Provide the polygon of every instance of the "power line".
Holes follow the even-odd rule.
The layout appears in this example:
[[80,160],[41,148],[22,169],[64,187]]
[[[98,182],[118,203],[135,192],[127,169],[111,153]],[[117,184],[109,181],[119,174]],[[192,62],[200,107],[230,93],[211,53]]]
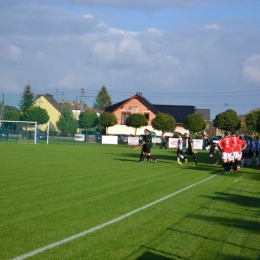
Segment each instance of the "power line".
[[[156,98],[157,102],[162,99],[173,99],[173,103],[176,103],[176,99],[181,100],[186,100],[190,103],[197,103],[196,100],[203,99],[207,99],[207,100],[219,98],[226,98],[218,101],[223,102],[223,104],[199,104],[195,106],[200,107],[223,107],[254,106],[260,106],[260,104],[254,102],[255,98],[259,99],[260,93],[260,89],[256,90],[249,90],[251,91],[245,90],[238,91],[204,92],[190,92],[184,93],[186,92],[165,93],[159,92],[161,93],[153,92],[144,92],[143,94],[146,98],[150,98],[152,99]],[[135,93],[127,91],[110,91],[109,94],[113,97],[125,97],[124,99],[130,98]],[[5,103],[12,104],[17,104],[17,99],[21,97],[21,94],[5,94]],[[62,91],[62,96],[65,100],[65,98],[73,98],[73,95],[76,95],[80,93],[81,89],[74,89],[72,90],[66,90]],[[86,97],[89,95],[95,95],[91,93],[97,94],[98,90],[90,89],[85,89]],[[226,105],[227,101],[231,100],[236,100],[237,104],[230,104]],[[248,97],[251,97],[253,103],[248,103]],[[48,92],[54,95],[58,92],[54,91]],[[243,103],[245,96],[247,103]],[[238,102],[240,98],[242,102]]]

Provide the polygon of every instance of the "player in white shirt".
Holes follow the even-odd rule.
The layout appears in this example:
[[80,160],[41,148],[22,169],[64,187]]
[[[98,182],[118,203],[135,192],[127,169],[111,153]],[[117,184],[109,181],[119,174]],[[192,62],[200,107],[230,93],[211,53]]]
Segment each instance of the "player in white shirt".
[[178,140],[177,155],[177,160],[178,164],[182,165],[182,162],[179,160],[182,159],[184,158],[183,153],[183,140],[181,136],[181,133],[178,133]]

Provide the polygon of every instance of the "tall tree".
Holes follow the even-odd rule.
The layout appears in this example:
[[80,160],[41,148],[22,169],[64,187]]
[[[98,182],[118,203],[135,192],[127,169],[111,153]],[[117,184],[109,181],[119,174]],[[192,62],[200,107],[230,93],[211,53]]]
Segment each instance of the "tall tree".
[[259,120],[260,114],[260,108],[258,108],[253,110],[252,110],[248,113],[247,113],[245,118],[246,128],[250,131],[256,132],[257,130],[257,124]]
[[206,125],[205,121],[201,115],[197,114],[188,115],[183,124],[184,128],[192,132],[193,133],[200,132],[205,129]]
[[59,117],[58,122],[57,120],[56,125],[59,131],[60,131],[64,134],[70,135],[75,132],[77,127],[76,125],[76,121],[73,115],[73,113],[71,108],[69,104],[66,104],[66,105],[63,109],[60,116]]
[[93,111],[89,110],[84,110],[86,111],[81,112],[79,116],[79,122],[78,120],[79,126],[80,128],[84,128],[85,129],[89,128],[93,128],[97,126],[99,122],[99,119],[97,113]]
[[39,107],[31,106],[33,107],[29,107],[23,114],[22,117],[21,117],[23,121],[33,121],[38,123],[36,124],[44,124],[48,122],[49,120],[49,116],[46,110],[40,107]]
[[31,84],[27,84],[24,88],[24,90],[21,96],[21,98],[19,102],[19,106],[21,111],[24,112],[33,105],[34,101],[34,94],[30,85]]
[[171,115],[163,113],[158,113],[154,119],[153,119],[151,123],[154,129],[161,131],[163,132],[161,133],[169,132],[173,132],[175,130],[176,126],[176,122],[174,118]]
[[214,126],[220,129],[228,131],[232,131],[239,130],[240,128],[240,120],[237,114],[234,110],[230,109],[224,112],[220,113],[221,114],[216,115],[215,119],[213,120]]
[[102,130],[105,129],[106,129],[106,133],[107,132],[107,128],[115,125],[118,123],[117,120],[116,116],[115,115],[108,112],[105,112],[101,114],[101,124]]
[[146,118],[143,114],[139,113],[136,113],[132,114],[127,118],[126,123],[127,126],[135,128],[135,136],[136,134],[137,128],[144,127],[142,126],[147,126],[148,123]]
[[113,104],[112,103],[111,97],[108,92],[105,85],[104,84],[101,88],[101,90],[99,91],[95,101],[93,105],[93,108],[103,111],[107,107]]

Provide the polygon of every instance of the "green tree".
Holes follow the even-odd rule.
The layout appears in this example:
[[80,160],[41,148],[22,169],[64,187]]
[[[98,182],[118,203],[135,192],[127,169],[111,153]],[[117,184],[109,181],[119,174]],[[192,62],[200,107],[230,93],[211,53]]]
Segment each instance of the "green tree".
[[[8,111],[4,114],[4,120],[16,121],[20,121],[21,117],[21,115],[22,115],[20,111],[10,110]],[[6,128],[13,129],[13,130],[16,129],[17,125],[15,122],[5,122],[4,124]]]
[[258,132],[259,134],[260,130],[260,115],[259,115],[256,126],[256,132]]
[[24,121],[33,121],[38,123],[36,124],[44,124],[48,122],[49,120],[49,116],[46,110],[40,107],[31,106],[33,107],[29,107],[23,114],[21,118]]
[[82,112],[81,112],[79,116],[79,121],[78,121],[80,129],[81,128],[87,129],[89,128],[93,128],[97,126],[99,121],[99,118],[96,112],[90,110],[86,110]]
[[76,123],[76,121],[73,115],[72,109],[71,108],[69,104],[66,104],[66,105],[63,109],[60,116],[59,117],[58,122],[57,120],[56,125],[59,131],[60,131],[64,134],[70,135],[75,132],[76,128],[77,128]]
[[171,115],[163,113],[158,113],[154,119],[153,119],[151,123],[154,129],[161,131],[162,131],[162,134],[166,132],[173,132],[175,130],[176,126],[176,122],[174,118]]
[[4,115],[4,120],[19,121],[20,121],[21,115],[22,115],[20,111],[16,110],[18,111],[12,110],[7,111]]
[[33,94],[32,89],[30,85],[31,84],[27,84],[24,88],[24,90],[21,96],[21,98],[19,102],[19,106],[21,111],[24,112],[34,104],[34,92]]
[[105,112],[101,114],[101,124],[102,130],[105,129],[107,133],[107,128],[115,125],[118,123],[117,120],[116,116],[115,115],[108,112]]
[[216,115],[215,119],[213,120],[214,126],[220,129],[228,131],[235,131],[240,129],[240,120],[237,114],[234,110],[230,109],[224,112],[220,113],[221,114]]
[[101,88],[101,90],[99,91],[95,101],[93,105],[93,108],[103,111],[107,107],[113,104],[112,103],[111,97],[108,92],[105,85],[104,84]]
[[146,118],[143,114],[139,113],[136,113],[132,114],[127,118],[126,123],[127,126],[135,128],[135,136],[136,134],[137,128],[144,127],[142,126],[147,126],[148,123]]
[[187,117],[184,122],[183,125],[184,128],[194,133],[200,132],[205,129],[206,125],[206,123],[202,116],[198,114],[194,114],[187,116]]
[[251,110],[247,115],[246,113],[245,121],[247,130],[255,132],[257,131],[257,125],[259,120],[260,114],[260,108],[256,108],[258,109]]
[[[19,109],[17,107],[8,105],[4,105],[3,108],[4,106],[4,112],[13,111],[19,111]],[[0,103],[0,111],[2,107],[2,103]]]
[[215,128],[213,126],[213,122],[211,121],[205,121],[206,124],[205,131],[206,132],[208,136],[214,136],[216,131],[215,132]]

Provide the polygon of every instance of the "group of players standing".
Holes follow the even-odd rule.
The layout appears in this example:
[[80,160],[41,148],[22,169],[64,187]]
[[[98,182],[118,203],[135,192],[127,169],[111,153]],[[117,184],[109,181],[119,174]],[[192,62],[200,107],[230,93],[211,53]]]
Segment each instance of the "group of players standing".
[[256,159],[256,166],[259,166],[259,151],[260,145],[258,136],[256,137],[256,141],[254,142],[251,137],[244,136],[244,140],[243,138],[238,136],[237,132],[232,132],[230,137],[228,133],[229,132],[225,132],[224,138],[222,138],[220,142],[216,144],[220,150],[222,155],[223,165],[224,170],[226,174],[232,172],[236,172],[240,170],[240,167],[246,166],[250,166],[252,162],[252,159],[255,153]]
[[[224,136],[219,143],[214,143],[212,139],[206,135],[202,136],[206,143],[207,148],[209,148],[209,156],[215,166],[220,162],[214,157],[215,148],[218,148],[221,154],[223,163],[223,167],[226,174],[239,171],[240,167],[247,166],[251,166],[252,158],[255,153],[256,166],[259,166],[259,160],[260,144],[259,137],[256,137],[256,141],[254,142],[251,137],[245,136],[244,139],[238,136],[237,132],[232,132],[230,137],[227,131]],[[195,152],[193,149],[193,140],[188,134],[184,134],[188,143],[187,149],[183,157],[183,142],[180,132],[178,135],[178,141],[177,158],[178,164],[182,165],[187,162],[186,155],[191,155],[194,161],[196,166],[198,165],[197,161],[195,157]]]
[[[245,136],[244,139],[238,136],[237,132],[232,132],[230,136],[226,131],[224,136],[219,143],[214,143],[212,139],[206,135],[202,136],[205,141],[207,148],[209,148],[209,156],[213,164],[216,165],[220,162],[214,157],[215,148],[218,148],[221,154],[223,163],[223,167],[226,174],[239,171],[240,167],[247,166],[251,166],[252,158],[255,153],[256,166],[259,166],[259,160],[260,144],[259,137],[256,137],[256,141],[254,142],[251,137]],[[193,147],[193,140],[187,132],[185,135],[187,146],[185,153],[183,151],[183,139],[180,132],[178,134],[177,160],[178,164],[182,165],[187,163],[187,156],[191,156],[195,162],[195,166],[199,165],[198,164]],[[146,156],[148,161],[157,162],[157,160],[153,157],[151,153],[152,143],[152,138],[148,129],[145,129],[142,141],[142,150],[139,162],[144,162],[144,157]]]

